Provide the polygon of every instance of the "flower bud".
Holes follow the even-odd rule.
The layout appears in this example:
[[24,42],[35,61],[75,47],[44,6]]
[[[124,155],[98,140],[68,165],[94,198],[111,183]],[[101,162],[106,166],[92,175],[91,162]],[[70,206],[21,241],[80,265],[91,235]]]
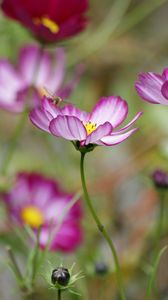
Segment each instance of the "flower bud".
[[152,175],[152,178],[154,183],[156,187],[161,188],[168,188],[168,174],[165,172],[161,170],[155,170]]
[[95,265],[95,270],[96,274],[100,275],[104,275],[108,272],[108,268],[106,264],[103,262],[97,262]]
[[68,285],[70,278],[70,274],[67,268],[60,267],[58,268],[57,268],[52,271],[51,280],[53,284],[54,284],[58,283],[59,285],[66,286]]

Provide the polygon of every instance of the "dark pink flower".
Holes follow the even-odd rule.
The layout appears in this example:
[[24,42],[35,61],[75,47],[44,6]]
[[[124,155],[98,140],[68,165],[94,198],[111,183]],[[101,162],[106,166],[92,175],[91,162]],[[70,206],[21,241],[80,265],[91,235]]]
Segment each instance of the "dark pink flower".
[[79,143],[81,147],[86,146],[90,144],[111,146],[120,143],[126,139],[134,132],[138,129],[136,128],[128,130],[135,122],[139,118],[142,113],[140,112],[135,116],[133,120],[122,128],[121,128],[116,131],[116,128],[126,119],[128,112],[128,105],[126,101],[119,97],[113,96],[101,98],[93,109],[91,113],[88,113],[80,110],[73,105],[72,104],[66,105],[62,108],[60,108],[53,103],[51,99],[44,98],[42,101],[42,105],[41,108],[34,109],[30,114],[30,118],[33,124],[39,128],[52,134],[55,136],[64,138],[71,141],[75,141]]
[[156,104],[168,105],[168,68],[165,68],[162,74],[158,74],[150,72],[140,74],[138,80],[135,85],[137,92],[142,99],[151,103]]
[[1,7],[5,14],[9,17],[19,22],[31,31],[40,40],[44,42],[54,42],[66,39],[75,35],[82,31],[86,27],[87,19],[85,15],[88,9],[88,0],[51,0],[45,1],[35,0],[3,0]]
[[19,113],[23,111],[25,107],[32,108],[40,105],[41,97],[47,92],[43,89],[46,87],[51,94],[55,94],[64,98],[67,98],[71,93],[75,87],[79,79],[81,70],[81,66],[78,66],[76,70],[75,77],[67,85],[63,87],[63,84],[65,72],[65,56],[63,48],[59,48],[53,53],[51,53],[46,50],[42,50],[36,45],[28,45],[21,49],[19,56],[19,60],[17,68],[12,65],[8,60],[4,59],[0,59],[0,107],[8,111],[15,112]]
[[67,252],[72,251],[78,246],[80,245],[82,237],[81,222],[81,207],[79,201],[73,205],[73,206],[65,216],[58,232],[54,233],[57,225],[67,206],[73,198],[73,194],[68,194],[61,190],[57,182],[35,173],[19,173],[17,176],[15,185],[7,194],[3,195],[3,199],[7,205],[10,221],[21,226],[27,224],[32,227],[35,232],[37,232],[37,228],[41,225],[40,238],[40,247],[44,249],[47,244],[49,237],[53,235],[53,238],[51,244],[51,250],[59,250]]

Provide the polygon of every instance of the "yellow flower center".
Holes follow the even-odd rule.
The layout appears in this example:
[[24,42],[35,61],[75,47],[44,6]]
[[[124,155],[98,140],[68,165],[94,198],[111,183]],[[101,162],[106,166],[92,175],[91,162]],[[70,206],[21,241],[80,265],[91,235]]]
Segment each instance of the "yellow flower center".
[[92,133],[92,132],[96,130],[97,126],[98,125],[89,121],[88,123],[84,124],[85,127],[88,135]]
[[36,18],[33,20],[36,25],[42,25],[49,29],[52,33],[56,33],[55,34],[59,32],[59,25],[47,17],[44,17],[40,18]]
[[34,205],[30,205],[28,206],[27,206],[22,210],[21,215],[22,220],[27,224],[34,228],[38,228],[39,226],[43,224],[44,220],[43,216],[39,209],[33,206]]

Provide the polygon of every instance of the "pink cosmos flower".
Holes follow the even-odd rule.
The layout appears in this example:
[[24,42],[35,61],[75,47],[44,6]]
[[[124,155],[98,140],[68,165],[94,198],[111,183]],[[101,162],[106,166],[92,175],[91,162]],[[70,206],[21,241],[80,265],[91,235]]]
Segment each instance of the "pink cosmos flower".
[[81,65],[77,67],[74,79],[68,83],[65,87],[62,86],[64,78],[65,72],[65,56],[63,48],[58,48],[54,53],[50,53],[46,50],[42,50],[36,45],[28,45],[21,49],[19,56],[19,61],[17,69],[6,59],[0,59],[0,107],[5,110],[13,112],[18,113],[22,112],[26,107],[30,108],[40,105],[41,98],[46,92],[44,88],[47,87],[48,91],[52,94],[66,98],[70,95],[73,90],[78,82],[79,77],[82,70]]
[[85,28],[87,23],[87,19],[85,15],[88,9],[88,0],[42,0],[3,0],[1,6],[2,9],[7,16],[19,22],[24,26],[30,30],[38,39],[44,42],[55,42],[66,39],[70,37],[74,36],[80,32]]
[[39,128],[54,135],[55,136],[64,138],[68,140],[77,142],[77,147],[81,147],[86,146],[90,144],[95,145],[104,145],[111,146],[120,143],[129,137],[133,133],[138,129],[136,128],[128,130],[135,122],[139,118],[142,113],[140,112],[134,117],[132,121],[123,127],[117,130],[115,129],[126,119],[128,112],[128,105],[126,101],[119,97],[113,96],[101,98],[93,109],[91,113],[88,113],[80,110],[71,104],[65,105],[62,109],[55,105],[51,99],[43,98],[41,108],[34,109],[30,114],[30,118],[33,124]]
[[137,92],[142,99],[151,103],[156,104],[168,105],[168,68],[165,68],[162,74],[158,74],[150,72],[146,73],[143,73],[139,75],[139,81],[136,82],[135,87],[137,91]]
[[5,201],[9,215],[10,222],[14,222],[15,225],[23,226],[23,224],[27,224],[32,227],[35,232],[37,232],[37,228],[41,225],[40,238],[40,245],[42,249],[46,246],[50,236],[54,235],[51,244],[51,250],[58,250],[66,252],[73,251],[76,247],[80,245],[82,239],[81,220],[81,207],[79,201],[75,203],[64,218],[63,222],[57,233],[55,231],[59,218],[63,214],[65,209],[73,197],[74,195],[68,194],[61,190],[57,182],[35,173],[19,173],[17,176],[15,185],[8,193],[3,195],[3,200]]

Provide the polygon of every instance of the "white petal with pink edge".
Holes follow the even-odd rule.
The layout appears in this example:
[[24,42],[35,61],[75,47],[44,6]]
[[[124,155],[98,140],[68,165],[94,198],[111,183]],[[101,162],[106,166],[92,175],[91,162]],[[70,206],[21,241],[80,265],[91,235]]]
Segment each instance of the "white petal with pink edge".
[[19,61],[20,71],[21,75],[23,76],[28,85],[34,85],[38,88],[45,86],[50,74],[51,64],[51,60],[49,54],[44,50],[42,50],[36,46],[26,46],[21,50],[20,55]]
[[136,131],[139,129],[137,128],[135,128],[125,133],[120,134],[116,135],[113,135],[113,134],[110,136],[103,137],[99,143],[99,145],[101,145],[112,146],[120,143],[124,141],[125,140]]
[[42,130],[43,130],[50,133],[49,128],[50,121],[52,120],[52,116],[51,115],[49,119],[49,112],[46,116],[46,112],[41,108],[37,108],[32,110],[29,116],[32,123],[36,126]]
[[110,122],[114,128],[120,125],[125,119],[128,113],[128,106],[126,101],[119,97],[115,96],[112,96],[108,97],[104,97],[100,99],[94,108],[91,114],[90,115],[90,121],[99,125],[101,125],[105,123],[106,122]]
[[128,129],[138,120],[136,119],[140,119],[138,118],[144,113],[142,112],[138,112],[136,115],[128,124],[116,131],[112,131],[114,132],[111,134],[116,135],[117,133],[117,135],[121,133],[126,132],[124,131]]
[[60,116],[59,114],[59,116],[51,121],[49,128],[51,133],[56,136],[66,138],[64,139],[71,140],[77,140],[81,141],[86,139],[86,134],[87,136],[86,130],[84,126],[80,120],[78,118],[70,116]]
[[111,134],[112,132],[113,127],[112,126],[109,122],[107,122],[102,125],[98,126],[98,128],[89,135],[86,140],[85,144],[88,145],[90,143],[95,143],[104,137]]
[[63,48],[58,48],[55,52],[54,56],[55,56],[53,60],[54,64],[52,66],[50,71],[50,75],[46,83],[46,86],[52,94],[56,94],[58,90],[62,84],[63,80],[64,80],[65,70],[65,54]]
[[164,105],[168,105],[168,101],[166,100],[162,94],[161,89],[164,82],[164,80],[161,76],[154,73],[148,72],[150,73],[144,73],[139,75],[139,81],[136,82],[135,87],[139,96],[143,99],[147,101],[155,104],[159,104],[160,103]]

